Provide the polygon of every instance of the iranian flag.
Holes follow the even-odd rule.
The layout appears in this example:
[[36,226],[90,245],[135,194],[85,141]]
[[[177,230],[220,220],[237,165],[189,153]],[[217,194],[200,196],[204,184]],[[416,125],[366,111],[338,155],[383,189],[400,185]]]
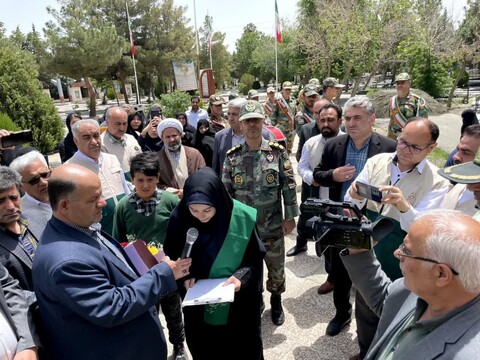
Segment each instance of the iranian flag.
[[281,28],[280,19],[278,11],[277,0],[275,0],[275,25],[276,39],[278,43],[282,43],[282,37]]

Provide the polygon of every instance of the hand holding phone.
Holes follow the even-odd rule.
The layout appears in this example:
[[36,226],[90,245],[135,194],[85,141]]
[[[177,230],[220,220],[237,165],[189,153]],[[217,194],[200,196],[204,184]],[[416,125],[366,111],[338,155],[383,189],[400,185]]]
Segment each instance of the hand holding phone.
[[32,130],[22,130],[22,131],[10,132],[10,134],[9,135],[5,135],[0,138],[0,143],[1,143],[0,147],[4,149],[19,145],[21,145],[32,142],[33,140]]
[[366,198],[380,203],[382,200],[382,193],[379,189],[379,188],[374,186],[368,185],[359,181],[356,181],[356,183],[357,193],[364,198]]

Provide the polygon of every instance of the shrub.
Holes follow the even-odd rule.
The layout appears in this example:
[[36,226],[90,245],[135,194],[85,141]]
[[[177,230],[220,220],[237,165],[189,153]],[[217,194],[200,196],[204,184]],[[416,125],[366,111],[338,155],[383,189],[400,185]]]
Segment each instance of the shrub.
[[107,89],[106,97],[110,100],[114,100],[116,99],[116,95],[114,89],[110,87],[108,88]]
[[247,91],[252,88],[253,83],[255,80],[254,76],[250,74],[246,73],[242,75],[239,81],[240,83],[244,84],[248,87]]
[[164,117],[169,117],[174,118],[178,112],[182,112],[187,110],[191,103],[190,99],[190,95],[184,92],[185,91],[176,90],[169,94],[164,94],[161,99],[161,103]]
[[20,130],[13,122],[8,115],[4,114],[5,113],[0,113],[0,129],[2,129],[10,131],[16,131]]
[[238,91],[244,95],[247,95],[250,88],[247,85],[240,82],[239,82],[237,86]]

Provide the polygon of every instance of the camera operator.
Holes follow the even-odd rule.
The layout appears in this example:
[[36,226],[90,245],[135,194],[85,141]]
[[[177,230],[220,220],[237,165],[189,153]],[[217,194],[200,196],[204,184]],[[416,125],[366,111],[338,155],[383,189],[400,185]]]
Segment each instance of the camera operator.
[[[402,277],[397,260],[392,253],[401,244],[415,216],[420,212],[432,209],[438,208],[443,198],[449,190],[449,182],[437,174],[437,167],[429,162],[426,157],[435,147],[439,132],[438,126],[426,118],[416,118],[407,124],[398,138],[396,152],[379,154],[367,160],[364,168],[352,184],[345,197],[345,201],[351,201],[360,208],[366,207],[366,217],[373,222],[382,217],[388,218],[394,222],[394,230],[375,247],[375,253],[382,269],[392,281]],[[378,318],[365,303],[361,296],[356,296],[356,307],[355,312],[359,342],[361,350],[360,357],[363,358],[374,336],[378,322]],[[366,200],[358,194],[357,181],[378,187],[383,194],[381,202]]]
[[345,249],[341,254],[341,258],[355,286],[361,294],[370,308],[381,318],[373,341],[364,359],[477,359],[480,351],[480,263],[480,224],[470,217],[457,211],[441,209],[421,214],[413,224],[403,242],[393,253],[398,260],[404,277],[393,282],[382,270],[373,250]]

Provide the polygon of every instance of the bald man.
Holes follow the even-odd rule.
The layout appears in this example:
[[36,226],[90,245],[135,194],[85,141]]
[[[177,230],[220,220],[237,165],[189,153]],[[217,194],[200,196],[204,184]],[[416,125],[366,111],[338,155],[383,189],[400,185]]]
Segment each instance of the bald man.
[[54,170],[49,181],[49,197],[54,215],[47,225],[35,257],[33,282],[40,310],[40,317],[44,334],[44,344],[48,359],[125,359],[148,360],[155,358],[166,359],[167,353],[165,339],[155,306],[162,297],[176,290],[176,279],[188,275],[191,260],[165,261],[152,267],[148,272],[141,276],[136,272],[119,244],[107,234],[97,230],[105,202],[102,196],[102,187],[98,176],[90,170],[77,164],[64,164]]

